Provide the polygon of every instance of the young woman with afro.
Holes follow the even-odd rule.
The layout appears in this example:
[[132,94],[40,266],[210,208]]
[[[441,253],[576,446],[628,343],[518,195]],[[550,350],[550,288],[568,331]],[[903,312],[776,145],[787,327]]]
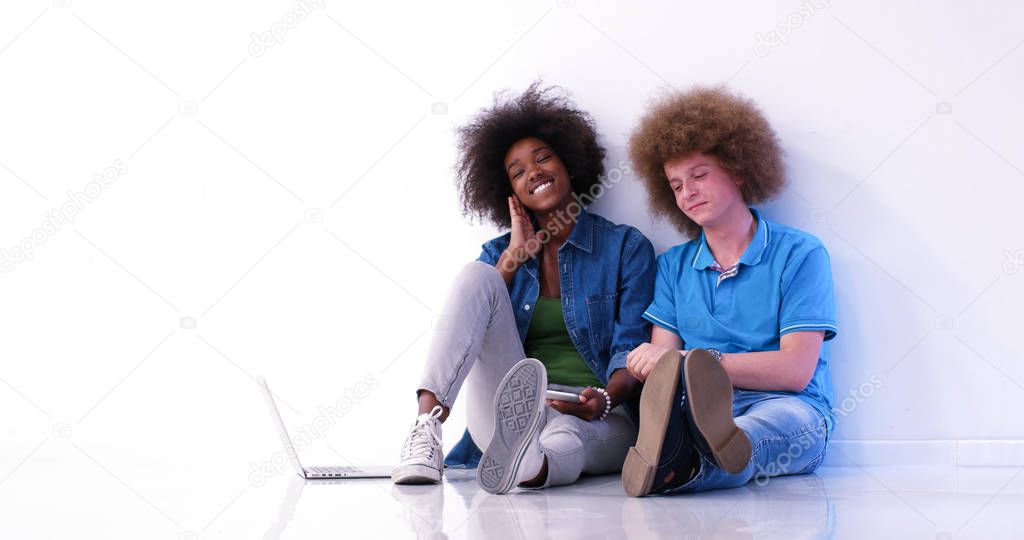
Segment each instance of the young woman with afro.
[[[598,142],[593,121],[554,89],[542,89],[537,82],[520,95],[501,98],[458,130],[460,158],[457,168],[457,182],[465,211],[511,231],[484,244],[479,259],[466,265],[454,279],[442,316],[446,329],[433,335],[418,393],[418,413],[391,478],[397,483],[436,483],[442,479],[441,425],[457,402],[466,406],[468,433],[449,455],[448,466],[477,466],[477,480],[485,491],[502,494],[516,487],[537,488],[573,483],[582,473],[617,473],[636,437],[636,409],[630,405],[639,397],[640,384],[626,369],[626,354],[650,337],[650,324],[640,316],[652,300],[655,270],[653,246],[636,228],[613,223],[585,209],[603,178],[605,151]],[[574,389],[577,398],[547,399],[548,383]]]

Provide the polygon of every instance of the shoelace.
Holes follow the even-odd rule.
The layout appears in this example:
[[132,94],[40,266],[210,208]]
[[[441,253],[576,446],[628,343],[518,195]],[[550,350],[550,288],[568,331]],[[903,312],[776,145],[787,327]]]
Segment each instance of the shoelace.
[[425,456],[428,458],[433,458],[433,448],[441,444],[440,434],[436,430],[435,425],[433,421],[441,416],[444,410],[439,406],[435,406],[431,411],[429,415],[417,419],[409,438],[403,455],[403,459],[415,456]]

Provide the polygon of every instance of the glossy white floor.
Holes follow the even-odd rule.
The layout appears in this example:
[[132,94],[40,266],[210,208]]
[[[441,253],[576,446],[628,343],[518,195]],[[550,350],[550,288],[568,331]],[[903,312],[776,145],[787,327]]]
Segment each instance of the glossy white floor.
[[4,537],[38,538],[71,537],[200,539],[205,538],[647,538],[659,536],[682,538],[1020,538],[1024,527],[1024,476],[1021,468],[851,467],[823,467],[813,475],[779,478],[737,489],[683,496],[631,499],[624,496],[618,476],[591,477],[569,487],[492,497],[478,489],[471,471],[448,471],[442,486],[396,486],[385,480],[355,480],[332,483],[305,482],[289,473],[276,476],[259,486],[230,491],[227,476],[218,474],[216,464],[198,469],[171,466],[148,471],[121,463],[106,466],[82,453],[82,459],[73,463],[34,458],[27,463],[3,463],[6,476],[0,480],[0,528]]

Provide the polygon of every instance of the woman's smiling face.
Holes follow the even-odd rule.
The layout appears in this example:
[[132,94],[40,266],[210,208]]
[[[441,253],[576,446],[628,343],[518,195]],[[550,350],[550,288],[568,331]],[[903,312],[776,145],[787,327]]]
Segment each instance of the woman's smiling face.
[[535,137],[526,137],[514,143],[507,152],[504,161],[505,168],[514,194],[524,206],[533,211],[550,211],[568,203],[572,193],[571,179],[564,164],[547,143]]

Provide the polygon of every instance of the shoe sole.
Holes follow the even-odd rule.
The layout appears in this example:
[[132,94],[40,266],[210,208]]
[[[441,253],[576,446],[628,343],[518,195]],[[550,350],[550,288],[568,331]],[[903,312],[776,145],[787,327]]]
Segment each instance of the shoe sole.
[[706,351],[698,349],[689,352],[684,364],[687,399],[694,425],[707,443],[713,458],[719,468],[731,474],[739,474],[749,463],[752,451],[751,443],[745,432],[736,425],[732,414],[733,396],[733,389],[727,373],[718,361]]
[[494,402],[495,428],[489,445],[481,458],[477,471],[477,479],[480,486],[489,493],[500,494],[511,490],[528,444],[538,427],[545,397],[546,371],[542,363],[534,359],[528,359],[517,364],[505,375],[498,387]]
[[661,357],[645,382],[640,399],[640,423],[636,445],[630,448],[623,465],[621,477],[624,489],[629,496],[638,497],[648,495],[651,491],[670,416],[676,410],[673,406],[674,397],[680,380],[681,358],[678,352],[670,351]]
[[439,483],[444,473],[427,465],[408,465],[395,470],[391,473],[391,477],[394,484],[406,485],[425,484],[432,484]]

